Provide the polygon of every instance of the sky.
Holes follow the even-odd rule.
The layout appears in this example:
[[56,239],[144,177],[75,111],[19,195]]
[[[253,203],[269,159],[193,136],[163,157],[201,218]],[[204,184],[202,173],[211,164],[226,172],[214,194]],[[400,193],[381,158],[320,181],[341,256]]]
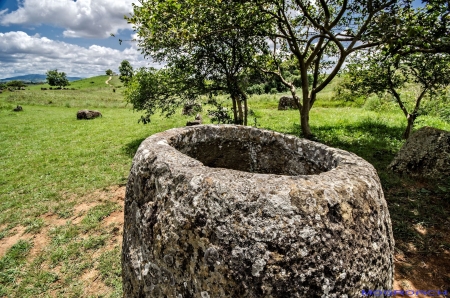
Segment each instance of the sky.
[[[88,77],[105,74],[107,68],[117,72],[121,61],[128,60],[134,68],[146,66],[159,66],[144,58],[137,48],[136,42],[131,41],[134,34],[131,25],[127,23],[124,17],[132,12],[132,3],[139,0],[0,0],[0,79],[28,74],[45,74],[47,70],[56,69],[72,77]],[[415,6],[421,0],[414,0]],[[125,40],[119,45],[119,39]]]
[[[129,15],[132,11],[132,3],[138,0],[0,0],[0,79],[10,77],[29,74],[45,74],[47,70],[56,69],[72,77],[90,77],[105,74],[107,68],[117,72],[121,61],[128,60],[134,68],[146,66],[156,66],[149,59],[145,59],[137,48],[136,42],[131,41],[134,33],[130,24],[124,19],[124,15]],[[120,46],[119,39],[125,40]]]

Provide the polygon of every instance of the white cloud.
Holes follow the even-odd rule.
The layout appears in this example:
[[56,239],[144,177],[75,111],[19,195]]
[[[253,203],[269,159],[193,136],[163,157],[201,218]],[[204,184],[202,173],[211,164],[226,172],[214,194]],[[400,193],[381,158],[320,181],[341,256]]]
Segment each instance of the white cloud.
[[133,47],[128,47],[121,51],[116,49],[95,45],[85,48],[80,46],[59,41],[51,40],[38,34],[31,36],[24,32],[14,32],[0,33],[0,78],[8,77],[25,74],[36,73],[44,74],[47,70],[56,68],[60,71],[64,71],[70,76],[79,76],[86,77],[103,74],[108,69],[118,72],[118,67],[122,60],[128,60],[134,68],[146,66],[158,66],[149,62],[149,60],[144,59],[142,54]]
[[107,38],[112,33],[116,33],[120,30],[127,29],[131,29],[131,25],[126,22],[123,15],[129,15],[132,11],[132,4],[134,0],[78,0],[75,2],[71,0],[24,0],[20,5],[18,10],[7,13],[5,10],[0,12],[0,25],[35,25],[46,24],[64,28],[65,30],[63,33],[65,37]]

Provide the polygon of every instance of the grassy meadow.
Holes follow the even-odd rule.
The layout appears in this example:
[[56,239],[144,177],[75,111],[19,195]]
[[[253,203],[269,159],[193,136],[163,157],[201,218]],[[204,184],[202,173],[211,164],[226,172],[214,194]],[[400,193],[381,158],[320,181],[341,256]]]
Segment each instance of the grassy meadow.
[[[123,99],[123,87],[117,77],[113,77],[108,87],[105,83],[109,76],[100,76],[73,82],[68,90],[41,90],[49,85],[36,85],[17,92],[4,91],[0,97],[0,297],[121,297],[120,256],[123,219],[123,203],[124,189],[133,156],[140,143],[148,136],[167,129],[183,126],[194,117],[178,115],[168,119],[156,114],[149,125],[138,124],[141,113],[133,112]],[[351,102],[334,99],[335,82],[320,95],[310,114],[311,128],[319,142],[353,152],[366,159],[376,167],[382,182],[391,215],[396,243],[396,287],[439,288],[450,288],[450,194],[450,182],[416,181],[389,173],[386,168],[404,142],[400,137],[407,123],[399,108],[391,104],[380,107],[369,100]],[[280,94],[251,96],[249,106],[254,116],[249,117],[249,125],[295,135],[300,133],[298,111],[277,111]],[[416,128],[429,125],[450,131],[450,124],[437,115],[430,114],[421,117]],[[85,108],[100,110],[104,117],[88,121],[76,120],[76,111]],[[206,110],[212,108],[205,105],[202,113],[205,123],[210,123]],[[23,106],[23,112],[11,111],[17,105]],[[222,97],[225,106],[231,107],[226,97]],[[427,267],[420,267],[423,261]]]

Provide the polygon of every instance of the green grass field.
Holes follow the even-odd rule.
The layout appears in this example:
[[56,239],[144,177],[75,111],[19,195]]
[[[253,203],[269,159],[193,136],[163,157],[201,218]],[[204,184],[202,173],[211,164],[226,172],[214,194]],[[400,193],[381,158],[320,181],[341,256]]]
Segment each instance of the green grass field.
[[[185,125],[192,117],[177,115],[168,119],[155,115],[149,125],[138,124],[141,113],[133,112],[123,99],[120,82],[115,76],[108,87],[105,83],[109,76],[100,76],[74,82],[68,87],[76,90],[40,90],[46,85],[32,86],[29,90],[0,93],[0,297],[121,297],[120,256],[121,222],[112,220],[122,209],[123,202],[116,198],[126,182],[133,155],[142,141],[154,133]],[[405,251],[412,241],[419,251],[432,255],[450,247],[445,237],[435,233],[420,236],[414,228],[418,224],[428,228],[447,229],[450,221],[448,185],[414,181],[396,176],[385,170],[403,143],[400,137],[406,123],[399,109],[375,111],[333,100],[333,86],[329,86],[311,111],[311,128],[320,142],[356,153],[373,164],[378,170],[389,206],[398,250]],[[258,127],[295,135],[300,133],[298,111],[277,111],[278,95],[251,96],[248,104],[256,116],[249,118],[249,123]],[[89,121],[76,120],[76,111],[82,108],[94,108],[100,110],[104,117]],[[450,124],[435,116],[423,116],[419,124],[450,130]],[[24,112],[13,112],[12,108],[19,104],[23,106]],[[205,105],[203,110],[204,122],[209,123],[206,112],[210,107]],[[442,282],[450,283],[450,276],[446,275]],[[225,104],[230,107],[225,97],[221,97]]]

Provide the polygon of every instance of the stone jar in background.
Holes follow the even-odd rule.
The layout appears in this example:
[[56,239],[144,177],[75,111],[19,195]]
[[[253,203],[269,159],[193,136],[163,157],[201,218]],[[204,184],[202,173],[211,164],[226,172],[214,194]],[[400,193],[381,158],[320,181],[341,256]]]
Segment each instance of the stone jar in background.
[[392,289],[394,245],[390,217],[378,177],[372,165],[353,154],[314,142],[270,131],[235,125],[199,125],[190,127],[172,129],[149,137],[140,146],[134,158],[126,190],[124,232],[122,258],[124,297],[211,297],[358,297],[363,289]]

